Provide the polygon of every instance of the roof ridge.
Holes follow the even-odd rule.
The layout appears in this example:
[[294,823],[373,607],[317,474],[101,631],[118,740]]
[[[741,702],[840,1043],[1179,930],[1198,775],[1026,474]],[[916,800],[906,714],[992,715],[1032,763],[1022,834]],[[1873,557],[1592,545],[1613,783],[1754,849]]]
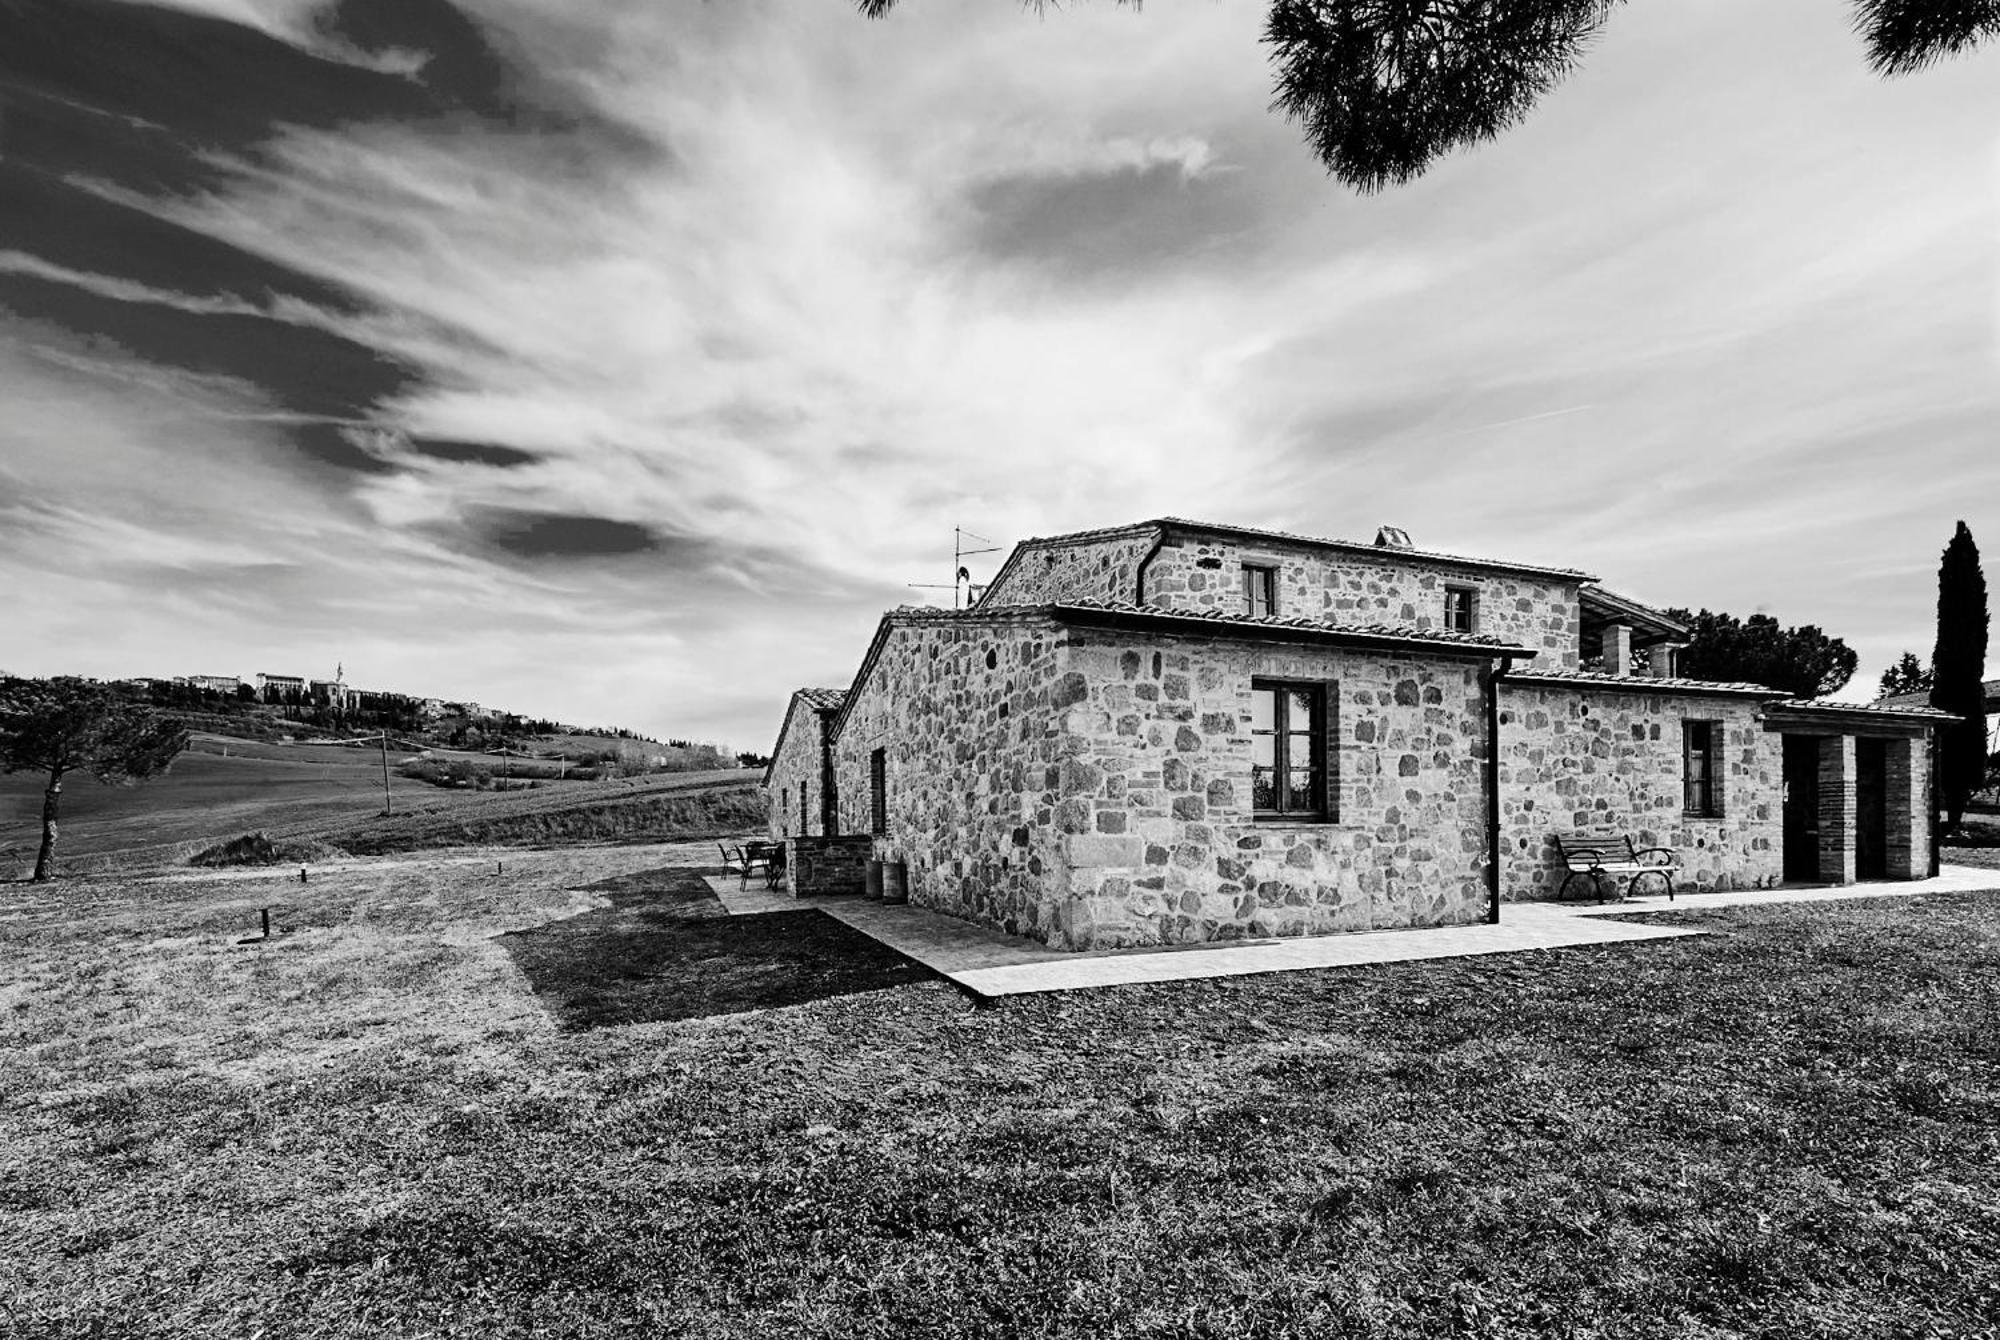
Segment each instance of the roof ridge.
[[1141,604],[1108,597],[1088,596],[1052,602],[1050,608],[1076,608],[1138,613],[1159,617],[1264,627],[1313,629],[1410,638],[1474,645],[1506,646],[1515,645],[1493,635],[1467,633],[1395,622],[1359,623],[1343,622],[1303,615],[1256,615],[1246,611],[1212,608],[1193,610]]
[[1231,532],[1313,545],[1320,545],[1369,552],[1381,552],[1420,559],[1430,559],[1476,566],[1564,576],[1586,582],[1596,582],[1596,577],[1584,570],[1518,562],[1416,548],[1386,548],[1362,541],[1329,537],[1173,516],[1157,518],[1152,524]]

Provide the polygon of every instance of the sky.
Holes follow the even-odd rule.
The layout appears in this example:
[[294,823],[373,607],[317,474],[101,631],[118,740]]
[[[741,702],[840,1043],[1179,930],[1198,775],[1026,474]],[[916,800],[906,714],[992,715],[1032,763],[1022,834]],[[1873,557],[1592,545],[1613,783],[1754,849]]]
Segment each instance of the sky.
[[1170,514],[1361,540],[1394,523],[1427,549],[1586,569],[1635,599],[1820,625],[1859,651],[1858,697],[1901,650],[1931,650],[1939,554],[1960,518],[2000,554],[2000,49],[1889,82],[1870,75],[1841,0],[1633,0],[1612,17],[1580,70],[1499,141],[1450,155],[1415,184],[1362,196],[1330,179],[1271,103],[1261,5],[1234,0],[1025,9],[1009,0],[909,0],[880,23],[823,0],[0,0],[0,670],[38,675],[345,673],[352,684],[766,750],[793,687],[847,684],[883,609],[948,599],[955,525],[1000,542]]

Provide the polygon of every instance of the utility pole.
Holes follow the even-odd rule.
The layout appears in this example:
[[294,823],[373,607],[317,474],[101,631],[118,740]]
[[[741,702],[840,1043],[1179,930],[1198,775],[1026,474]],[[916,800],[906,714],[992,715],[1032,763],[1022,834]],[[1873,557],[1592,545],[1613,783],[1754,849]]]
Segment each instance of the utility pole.
[[[385,807],[382,815],[388,816],[394,813],[390,786],[390,775],[387,756],[387,745],[388,733],[386,728],[375,737],[380,747]],[[365,743],[369,737],[359,737],[355,743]]]
[[[954,526],[954,580],[949,589],[953,590],[953,610],[959,609],[959,590],[965,589],[967,609],[973,604],[969,570],[963,563],[967,557],[1001,551],[1002,546],[994,545],[990,539]],[[908,583],[912,589],[947,589],[941,584]],[[987,547],[980,548],[966,548],[964,542],[969,539]]]

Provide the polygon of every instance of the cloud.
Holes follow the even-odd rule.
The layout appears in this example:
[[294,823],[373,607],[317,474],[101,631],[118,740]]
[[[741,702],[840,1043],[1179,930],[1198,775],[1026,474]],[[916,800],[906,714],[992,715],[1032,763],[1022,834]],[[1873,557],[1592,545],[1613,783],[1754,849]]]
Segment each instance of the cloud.
[[526,559],[600,558],[653,552],[662,547],[662,538],[644,526],[615,518],[490,509],[477,518],[489,542],[509,554]]
[[537,463],[541,458],[535,453],[489,443],[453,441],[434,439],[411,439],[408,444],[409,450],[424,458],[458,464],[470,464],[502,469],[516,468]]
[[970,188],[965,200],[972,217],[968,230],[973,246],[995,259],[1045,265],[1065,279],[1148,278],[1188,282],[1190,261],[1206,261],[1208,267],[1226,267],[1245,234],[1262,227],[1264,217],[1254,196],[1230,189],[1230,177],[1208,172],[1208,145],[1191,139],[1156,152],[1116,142],[1106,143],[1098,159],[1057,169],[1010,173],[985,179]]

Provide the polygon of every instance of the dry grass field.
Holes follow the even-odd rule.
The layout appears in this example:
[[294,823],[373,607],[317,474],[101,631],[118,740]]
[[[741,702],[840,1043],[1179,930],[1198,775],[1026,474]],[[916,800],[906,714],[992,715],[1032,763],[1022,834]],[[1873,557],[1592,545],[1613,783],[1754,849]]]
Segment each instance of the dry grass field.
[[[1018,1336],[1991,1337],[2000,1289],[2000,895],[1973,895],[1713,913],[1690,939],[974,1002],[815,911],[727,919],[694,875],[710,846],[478,852],[356,863],[297,880],[256,871],[0,888],[0,1332],[10,1337]],[[278,934],[244,945],[268,905]]]

